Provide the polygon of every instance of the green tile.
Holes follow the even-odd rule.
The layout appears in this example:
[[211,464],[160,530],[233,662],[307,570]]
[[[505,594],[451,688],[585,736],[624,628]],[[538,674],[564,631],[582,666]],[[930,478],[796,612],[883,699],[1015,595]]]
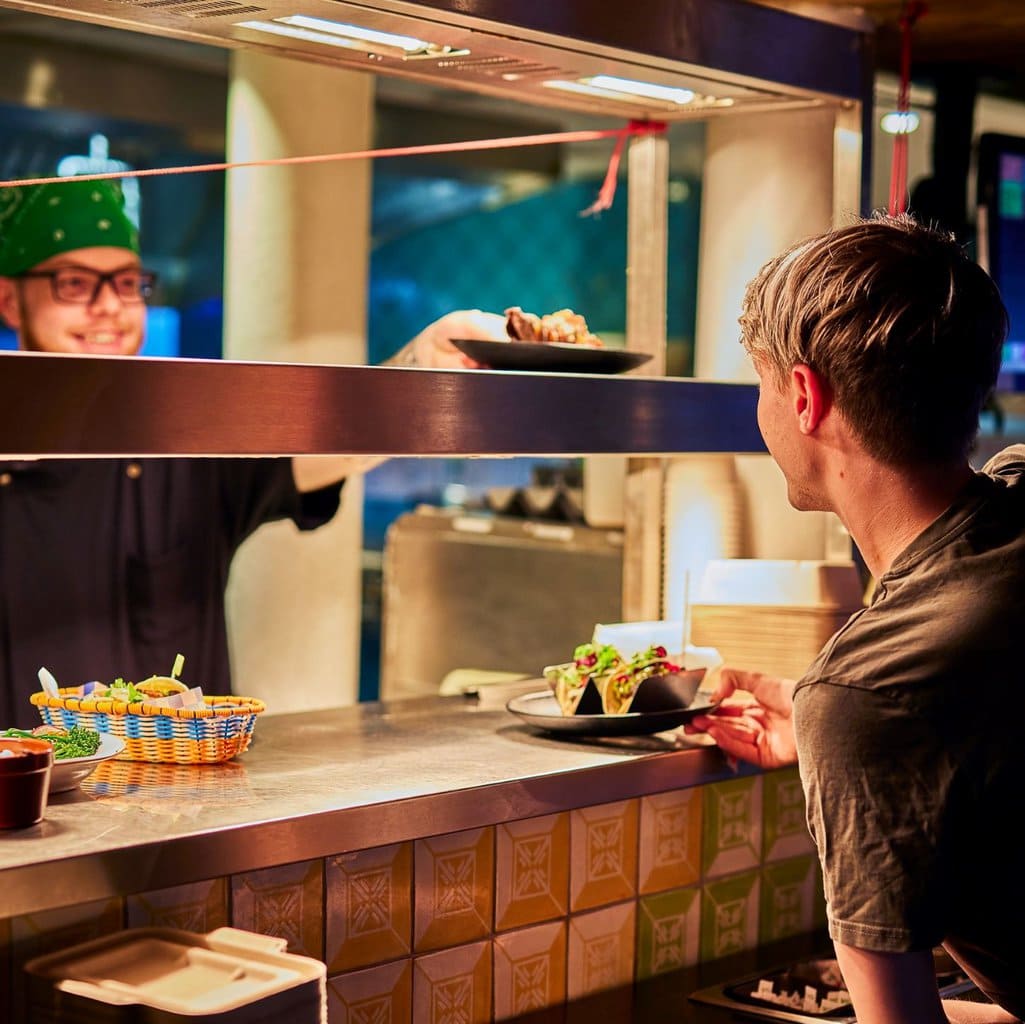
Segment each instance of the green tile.
[[703,806],[702,871],[705,879],[734,874],[758,867],[761,862],[763,825],[762,820],[763,780],[761,775],[728,780],[703,787]]
[[762,871],[759,922],[759,936],[761,944],[812,931],[815,927],[817,892],[821,888],[816,859],[810,856],[803,856],[765,866]]
[[707,883],[702,889],[701,908],[701,932],[700,945],[702,961],[711,960],[755,948],[758,943],[758,919],[760,878],[757,870]]
[[636,956],[636,975],[639,980],[662,973],[693,965],[698,961],[700,932],[700,889],[692,887],[673,890],[642,897],[639,902]]
[[806,805],[798,771],[796,766],[767,773],[763,778],[763,821],[764,837],[763,862],[777,861],[814,852],[814,844],[806,822]]

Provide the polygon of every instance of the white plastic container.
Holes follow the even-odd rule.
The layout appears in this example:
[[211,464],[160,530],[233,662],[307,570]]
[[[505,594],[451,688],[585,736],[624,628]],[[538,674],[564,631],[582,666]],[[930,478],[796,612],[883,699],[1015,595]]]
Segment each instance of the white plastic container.
[[29,982],[30,1019],[36,1024],[137,1024],[173,1024],[215,1020],[221,1024],[269,1024],[283,1020],[293,1024],[324,1024],[326,1020],[326,966],[319,960],[285,953],[286,940],[225,927],[203,934],[156,927],[131,929],[31,960],[25,966]]

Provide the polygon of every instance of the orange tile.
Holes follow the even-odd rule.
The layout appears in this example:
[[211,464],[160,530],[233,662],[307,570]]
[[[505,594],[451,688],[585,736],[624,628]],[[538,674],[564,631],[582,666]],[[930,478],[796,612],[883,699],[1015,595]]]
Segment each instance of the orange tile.
[[496,854],[495,927],[499,930],[515,928],[563,916],[567,913],[568,899],[570,833],[569,814],[563,813],[507,823],[496,827]]
[[324,951],[323,928],[324,907],[323,890],[323,863],[320,859],[290,864],[231,876],[232,924],[236,928],[286,939],[288,951],[322,960]]
[[488,937],[491,933],[494,905],[494,827],[488,827],[414,841],[414,951],[421,952],[444,948]]
[[127,926],[134,927],[165,927],[204,933],[229,924],[227,878],[216,878],[200,882],[146,892],[126,899]]
[[634,799],[571,811],[570,874],[570,907],[572,911],[584,910],[620,901],[636,895],[638,843],[638,801]]
[[687,886],[697,882],[700,876],[702,812],[702,795],[699,787],[643,797],[640,802],[639,865],[639,893],[646,894]]
[[557,921],[503,934],[494,938],[494,1020],[506,1020],[528,1012],[562,1004],[566,995],[567,930],[565,921]]
[[412,843],[407,842],[328,858],[325,863],[326,901],[326,957],[329,974],[407,956],[411,953],[411,919]]
[[632,900],[588,913],[572,916],[569,921],[567,972],[567,997],[572,1000],[632,983],[634,968],[636,904]]
[[327,983],[329,1024],[406,1024],[412,1020],[412,966],[410,960],[406,959],[365,969],[346,973],[328,979]]
[[413,964],[413,1021],[417,1024],[487,1024],[491,1019],[492,995],[492,962],[490,942],[479,942],[415,958]]

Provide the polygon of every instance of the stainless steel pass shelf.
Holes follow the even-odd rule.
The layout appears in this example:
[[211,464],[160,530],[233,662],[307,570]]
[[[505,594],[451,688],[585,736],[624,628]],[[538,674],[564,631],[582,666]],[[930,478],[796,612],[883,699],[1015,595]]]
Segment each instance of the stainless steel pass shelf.
[[755,420],[757,392],[753,385],[681,379],[489,371],[52,355],[37,353],[0,353],[0,457],[349,454],[394,456],[581,455],[602,453],[650,456],[691,451],[765,451]]

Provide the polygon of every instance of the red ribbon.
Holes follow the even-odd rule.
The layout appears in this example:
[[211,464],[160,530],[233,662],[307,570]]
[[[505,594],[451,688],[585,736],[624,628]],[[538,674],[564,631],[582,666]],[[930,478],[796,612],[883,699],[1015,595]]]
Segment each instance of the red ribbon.
[[920,0],[908,2],[900,19],[901,33],[901,52],[900,75],[897,104],[897,112],[905,115],[902,124],[902,130],[894,135],[889,202],[889,214],[893,217],[906,211],[907,204],[907,152],[908,144],[907,117],[910,107],[910,79],[912,40],[912,30],[916,22],[928,9],[926,4]]
[[594,215],[611,208],[616,190],[620,161],[627,138],[632,135],[657,134],[665,133],[667,125],[663,122],[641,121],[631,121],[627,126],[619,131],[617,141],[611,155],[605,177],[595,201],[592,205],[580,212],[580,216]]

